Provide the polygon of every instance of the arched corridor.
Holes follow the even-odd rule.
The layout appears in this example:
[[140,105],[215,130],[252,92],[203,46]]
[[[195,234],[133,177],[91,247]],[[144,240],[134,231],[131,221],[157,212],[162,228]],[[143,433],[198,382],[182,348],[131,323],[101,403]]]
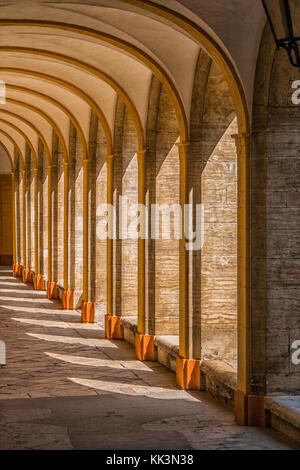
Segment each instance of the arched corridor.
[[[203,425],[212,430],[199,447],[196,435],[183,432],[178,446],[189,448],[224,448],[212,435],[224,418],[233,427],[219,431],[225,436],[225,448],[232,446],[232,433],[237,436],[237,447],[261,448],[294,447],[300,439],[300,359],[299,182],[299,109],[292,94],[298,82],[298,70],[290,64],[286,52],[277,48],[261,0],[174,1],[102,0],[68,2],[0,0],[0,107],[0,339],[7,348],[6,368],[0,369],[0,400],[42,399],[88,397],[92,409],[99,397],[107,396],[107,415],[113,394],[124,395],[130,408],[131,396],[153,401],[153,416],[159,415],[166,405],[171,422],[164,445],[171,445],[177,431],[172,402],[180,399],[188,417],[183,429],[195,428],[193,407],[203,406]],[[148,437],[160,427],[157,419],[142,421],[145,425],[140,449],[161,445]],[[48,445],[76,448],[88,445],[64,435]],[[296,24],[300,14],[296,0],[290,0]],[[129,441],[118,445],[134,447],[135,429]]]

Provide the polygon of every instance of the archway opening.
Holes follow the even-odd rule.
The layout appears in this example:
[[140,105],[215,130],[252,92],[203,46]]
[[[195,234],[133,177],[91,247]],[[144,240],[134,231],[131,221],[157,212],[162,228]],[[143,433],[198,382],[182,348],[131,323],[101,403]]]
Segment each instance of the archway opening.
[[13,259],[13,242],[12,207],[12,182],[11,171],[12,171],[10,158],[7,152],[1,144],[0,147],[0,265],[5,266],[11,266]]

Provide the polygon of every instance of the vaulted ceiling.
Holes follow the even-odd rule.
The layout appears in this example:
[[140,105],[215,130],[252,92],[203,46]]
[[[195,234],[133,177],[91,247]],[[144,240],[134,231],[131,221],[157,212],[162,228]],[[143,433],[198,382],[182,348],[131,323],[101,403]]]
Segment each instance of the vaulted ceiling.
[[[215,58],[222,64],[225,57],[229,64],[228,68],[240,83],[240,93],[244,95],[250,111],[256,57],[265,19],[260,0],[159,0],[154,2],[130,0],[103,0],[73,1],[25,0],[6,1],[0,0],[0,79],[6,83],[6,104],[0,104],[0,142],[9,153],[16,144],[24,156],[26,143],[31,145],[34,153],[38,152],[38,138],[42,139],[46,148],[51,149],[53,129],[56,131],[66,152],[69,144],[69,124],[71,119],[85,145],[88,141],[89,125],[91,109],[97,114],[104,129],[108,145],[108,152],[112,150],[112,140],[116,102],[118,94],[126,105],[133,118],[140,136],[140,146],[143,147],[142,136],[146,121],[151,80],[153,73],[162,81],[171,95],[184,132],[188,127],[195,67],[202,46],[210,55],[214,47],[218,51]],[[200,43],[188,24],[198,26],[204,41]],[[183,27],[183,16],[190,21]],[[211,47],[207,36],[215,43]]]

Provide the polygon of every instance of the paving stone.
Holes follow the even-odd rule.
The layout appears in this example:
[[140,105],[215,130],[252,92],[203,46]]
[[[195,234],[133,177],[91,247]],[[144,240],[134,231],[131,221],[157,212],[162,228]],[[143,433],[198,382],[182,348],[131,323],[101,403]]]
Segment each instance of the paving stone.
[[[158,449],[293,449],[294,445],[276,432],[268,429],[248,428],[239,427],[234,423],[232,411],[213,401],[205,392],[188,392],[177,389],[174,373],[157,363],[137,361],[132,346],[122,341],[111,341],[104,339],[104,333],[98,325],[81,325],[78,321],[79,312],[62,312],[60,302],[42,301],[43,309],[37,308],[36,301],[39,296],[29,287],[25,289],[22,283],[11,278],[14,295],[9,301],[5,291],[8,282],[2,278],[0,272],[0,334],[7,347],[7,365],[0,369],[0,449]],[[72,316],[72,321],[67,320],[68,315]],[[27,296],[24,302],[24,290]]]

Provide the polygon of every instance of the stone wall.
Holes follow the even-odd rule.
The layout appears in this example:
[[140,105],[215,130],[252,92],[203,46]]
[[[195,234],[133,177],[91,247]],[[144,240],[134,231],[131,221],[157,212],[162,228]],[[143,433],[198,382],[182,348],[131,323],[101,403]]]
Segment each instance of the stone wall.
[[251,194],[252,238],[251,254],[252,268],[252,312],[252,356],[251,385],[254,393],[273,394],[299,393],[300,375],[300,367],[292,363],[292,343],[300,338],[300,318],[299,314],[300,290],[299,212],[300,156],[300,142],[298,129],[300,124],[300,107],[293,104],[291,100],[293,81],[300,79],[296,69],[292,68],[284,51],[275,51],[272,34],[267,26],[262,40],[257,67],[254,101],[251,155],[252,190]]
[[90,242],[89,247],[89,268],[90,281],[89,286],[90,292],[89,294],[90,300],[96,302],[96,320],[103,323],[106,312],[106,262],[107,244],[106,240],[100,239],[97,234],[97,228],[104,215],[101,211],[101,205],[106,203],[107,197],[107,186],[106,179],[107,177],[105,157],[106,153],[106,141],[102,126],[98,120],[96,115],[92,112],[90,126],[89,153],[89,226],[89,238]]
[[[176,217],[176,212],[171,212],[170,225],[170,239],[167,239],[168,233],[168,227],[163,225],[162,217],[160,217],[158,226],[159,230],[159,237],[155,242],[155,330],[156,334],[178,334],[179,330],[179,244],[178,235],[174,233],[179,229],[173,225]],[[155,178],[152,182],[155,187],[155,202],[157,206],[166,205],[179,205],[179,160],[178,149],[175,143],[179,137],[179,131],[175,111],[172,103],[164,87],[162,87],[159,99],[156,132],[155,174]]]
[[[132,205],[137,207],[138,201],[138,165],[136,152],[138,148],[137,136],[134,123],[126,108],[125,110],[123,126],[124,126],[123,134],[122,157],[122,196],[127,198],[128,210]],[[138,306],[137,301],[138,272],[137,268],[138,248],[138,239],[129,238],[134,236],[134,229],[128,232],[129,237],[122,241],[121,284],[121,311],[123,316],[137,315]],[[129,222],[133,221],[135,214],[129,215]],[[119,206],[119,213],[124,214],[124,210]]]
[[236,365],[237,345],[237,158],[235,144],[232,135],[237,133],[237,125],[234,108],[228,87],[217,66],[201,51],[197,65],[193,92],[191,121],[190,186],[191,202],[204,205],[204,244],[201,252],[191,253],[192,260],[191,285],[191,297],[193,320],[194,355],[207,359],[220,358]]
[[[123,141],[124,127],[125,105],[119,98],[116,103],[114,132],[114,138],[113,153],[114,157],[113,170],[113,202],[116,209],[117,220],[116,221],[116,228],[118,234],[120,227],[119,220],[119,196],[122,195],[122,155]],[[121,288],[122,282],[122,241],[118,236],[113,245],[113,308],[114,314],[119,316],[122,315],[122,292]]]
[[3,265],[10,265],[13,251],[12,236],[12,182],[11,175],[2,174],[4,175],[0,175],[0,260]]
[[[24,257],[24,218],[25,212],[23,195],[25,184],[25,182],[23,176],[23,170],[22,165],[20,165],[19,176],[18,200],[19,208],[18,224],[19,226],[19,250],[21,266],[22,265],[24,266],[25,262]],[[17,158],[22,158],[17,156]]]
[[38,250],[39,254],[38,261],[38,274],[44,274],[44,251],[43,228],[43,200],[44,194],[43,194],[44,164],[44,148],[43,144],[39,138],[38,146],[38,150],[37,154],[38,158],[37,166],[38,170]]

